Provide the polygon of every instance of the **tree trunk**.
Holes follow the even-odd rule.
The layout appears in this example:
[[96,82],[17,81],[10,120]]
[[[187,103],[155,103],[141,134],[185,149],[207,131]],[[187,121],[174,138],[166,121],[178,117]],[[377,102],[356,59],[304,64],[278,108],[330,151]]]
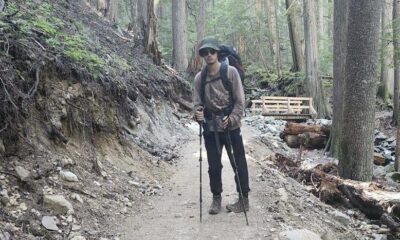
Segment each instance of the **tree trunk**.
[[279,76],[281,75],[281,60],[280,51],[279,32],[277,14],[277,4],[276,0],[271,0],[273,1],[265,1],[268,13],[267,11],[268,20],[268,24],[270,31],[269,43],[270,49],[274,64],[274,69],[276,74]]
[[313,98],[314,102],[314,107],[318,114],[318,118],[324,118],[329,116],[327,109],[327,105],[325,101],[324,93],[319,75],[319,70],[317,48],[318,50],[317,39],[315,11],[315,0],[303,0],[304,10],[303,17],[304,15],[304,23],[305,45],[306,67],[305,86],[309,96]]
[[394,86],[393,101],[394,105],[393,110],[393,121],[397,126],[398,124],[398,120],[400,108],[399,102],[400,94],[400,38],[400,0],[393,0],[393,35],[394,57]]
[[118,21],[118,4],[119,0],[107,0],[108,4],[108,8],[106,17],[111,21],[115,23]]
[[376,87],[375,80],[377,64],[377,52],[379,32],[379,20],[381,4],[380,0],[349,0],[348,30],[348,37],[345,76],[344,107],[343,125],[340,146],[341,155],[339,159],[339,175],[344,178],[363,181],[370,181],[372,177],[373,145],[374,123],[374,108],[376,96]]
[[388,102],[390,94],[388,89],[389,77],[390,79],[389,73],[389,69],[391,62],[393,52],[391,46],[387,37],[389,33],[390,29],[388,26],[391,21],[391,17],[389,13],[390,11],[390,6],[388,3],[389,0],[382,0],[381,31],[381,43],[380,50],[381,66],[380,85],[378,91],[378,97],[384,100],[385,103]]
[[187,69],[188,63],[186,49],[186,25],[184,20],[185,18],[185,0],[172,0],[172,18],[173,40],[173,47],[172,66],[178,71],[184,71]]
[[138,28],[137,23],[137,1],[135,0],[130,0],[130,20],[128,26],[128,31],[130,31],[134,32]]
[[150,54],[152,57],[153,63],[157,65],[161,65],[161,54],[158,48],[157,39],[157,34],[156,19],[154,9],[154,0],[147,0],[147,26],[145,38],[145,46],[146,52]]
[[293,63],[291,70],[293,72],[302,72],[305,70],[304,55],[302,40],[300,32],[301,27],[300,22],[301,24],[301,8],[298,1],[292,0],[286,0],[287,16],[288,25],[291,48]]
[[[397,129],[396,142],[395,159],[395,163],[394,168],[395,166],[395,171],[400,171],[400,129],[398,125]],[[400,121],[399,117],[398,119],[397,118],[398,122]]]
[[[318,22],[319,36],[325,36],[326,36],[325,29],[324,21],[325,9],[324,2],[327,0],[318,0],[317,5],[318,3]],[[319,48],[320,50],[324,49],[325,45],[324,46],[324,41],[322,38],[322,37],[318,39],[319,41]]]
[[195,74],[200,71],[200,70],[202,66],[202,58],[199,56],[198,51],[200,43],[200,42],[205,36],[205,28],[206,8],[206,0],[200,0],[199,5],[199,13],[197,19],[196,25],[197,37],[197,43],[196,41],[194,48],[193,46],[194,52],[192,53],[192,57],[188,68],[188,72],[192,74]]
[[343,99],[345,75],[345,69],[346,65],[344,60],[346,59],[347,51],[346,46],[347,42],[348,12],[348,0],[334,0],[334,32],[333,36],[334,40],[334,50],[333,75],[334,79],[333,86],[333,118],[330,139],[329,153],[335,158],[339,158],[340,152],[340,133],[342,128],[343,118],[343,109],[344,105]]
[[2,12],[4,8],[4,0],[0,0],[0,12]]
[[[144,40],[146,33],[148,19],[147,14],[148,13],[147,8],[147,0],[137,0],[137,11],[136,9],[137,23],[136,34],[138,39]],[[143,44],[144,45],[145,45],[144,41]]]

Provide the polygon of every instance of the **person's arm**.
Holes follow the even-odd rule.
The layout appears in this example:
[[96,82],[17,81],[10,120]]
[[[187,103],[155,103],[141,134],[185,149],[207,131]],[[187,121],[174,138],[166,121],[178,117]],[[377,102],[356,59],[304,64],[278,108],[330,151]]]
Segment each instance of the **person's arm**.
[[[195,76],[194,83],[193,94],[192,98],[194,106],[193,109],[193,115],[195,120],[198,121],[202,121],[204,120],[203,111],[202,111],[204,103],[202,102],[201,97],[201,73],[199,73]],[[201,108],[201,111],[197,111],[200,110]]]
[[233,98],[234,104],[232,112],[229,117],[229,121],[231,122],[231,125],[239,125],[244,113],[245,101],[243,85],[238,72],[234,67],[230,67],[228,73],[232,83]]

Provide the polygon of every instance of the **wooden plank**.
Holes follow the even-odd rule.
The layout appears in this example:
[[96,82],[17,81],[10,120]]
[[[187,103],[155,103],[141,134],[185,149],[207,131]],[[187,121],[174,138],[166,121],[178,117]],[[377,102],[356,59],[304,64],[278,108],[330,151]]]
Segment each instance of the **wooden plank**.
[[[311,116],[315,111],[312,106],[312,98],[308,97],[293,97],[271,96],[262,96],[261,99],[253,100],[252,101],[253,104],[251,110],[253,112],[261,112],[262,115],[267,116],[272,116],[276,117],[280,119],[304,119],[311,118]],[[301,113],[305,110],[311,114]]]
[[280,100],[291,99],[296,100],[309,101],[313,99],[309,97],[282,97],[266,96],[262,96],[261,99],[276,100]]

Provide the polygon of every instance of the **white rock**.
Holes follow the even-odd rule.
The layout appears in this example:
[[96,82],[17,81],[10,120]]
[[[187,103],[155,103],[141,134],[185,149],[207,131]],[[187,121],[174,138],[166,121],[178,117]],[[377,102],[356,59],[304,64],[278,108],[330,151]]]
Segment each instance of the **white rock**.
[[52,216],[44,216],[41,222],[44,227],[49,230],[56,231],[60,230],[59,229],[57,226],[57,222],[58,224],[59,222],[57,218],[58,217]]
[[61,166],[63,167],[70,166],[75,164],[74,160],[73,160],[70,158],[66,156],[64,157],[60,160],[61,162]]
[[30,173],[29,171],[24,168],[20,166],[16,166],[15,169],[16,172],[18,176],[21,181],[27,181],[29,179]]
[[139,187],[140,185],[140,183],[135,181],[130,180],[127,182],[131,185],[136,186],[134,187]]
[[29,211],[37,217],[40,217],[41,215],[41,213],[37,210],[32,208],[32,209]]
[[68,223],[72,223],[73,222],[73,218],[72,215],[69,215],[66,220]]
[[82,198],[79,194],[73,193],[71,195],[71,199],[75,200],[81,203],[83,203],[83,199]]
[[69,182],[78,182],[79,180],[77,176],[73,173],[69,171],[61,171],[60,173],[61,179],[62,179]]
[[79,231],[81,229],[81,225],[75,224],[73,224],[72,229],[72,231]]
[[103,185],[102,184],[96,181],[94,181],[94,184],[99,187]]
[[69,240],[86,240],[86,238],[82,236],[74,236],[74,237]]
[[21,203],[18,208],[23,211],[26,211],[28,209],[26,203]]
[[57,213],[66,214],[73,214],[74,212],[72,204],[63,197],[65,196],[59,195],[46,195],[43,197],[44,203],[44,205],[57,212]]

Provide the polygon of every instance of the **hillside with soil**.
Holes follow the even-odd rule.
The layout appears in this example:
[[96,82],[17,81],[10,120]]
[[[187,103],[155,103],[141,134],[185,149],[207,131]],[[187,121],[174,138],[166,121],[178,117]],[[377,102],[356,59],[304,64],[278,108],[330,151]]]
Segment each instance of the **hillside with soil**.
[[146,196],[158,194],[161,187],[159,181],[169,175],[177,157],[175,150],[187,134],[180,120],[188,114],[180,108],[178,103],[190,98],[190,85],[166,66],[158,67],[154,66],[139,42],[126,32],[120,30],[99,16],[90,8],[67,1],[7,1],[4,11],[0,15],[0,51],[1,87],[0,96],[2,103],[0,109],[0,197],[2,206],[0,212],[0,239],[31,239],[35,236],[50,239],[66,239],[77,232],[95,239],[113,234],[112,225],[115,221],[108,221],[134,212],[141,204]]

